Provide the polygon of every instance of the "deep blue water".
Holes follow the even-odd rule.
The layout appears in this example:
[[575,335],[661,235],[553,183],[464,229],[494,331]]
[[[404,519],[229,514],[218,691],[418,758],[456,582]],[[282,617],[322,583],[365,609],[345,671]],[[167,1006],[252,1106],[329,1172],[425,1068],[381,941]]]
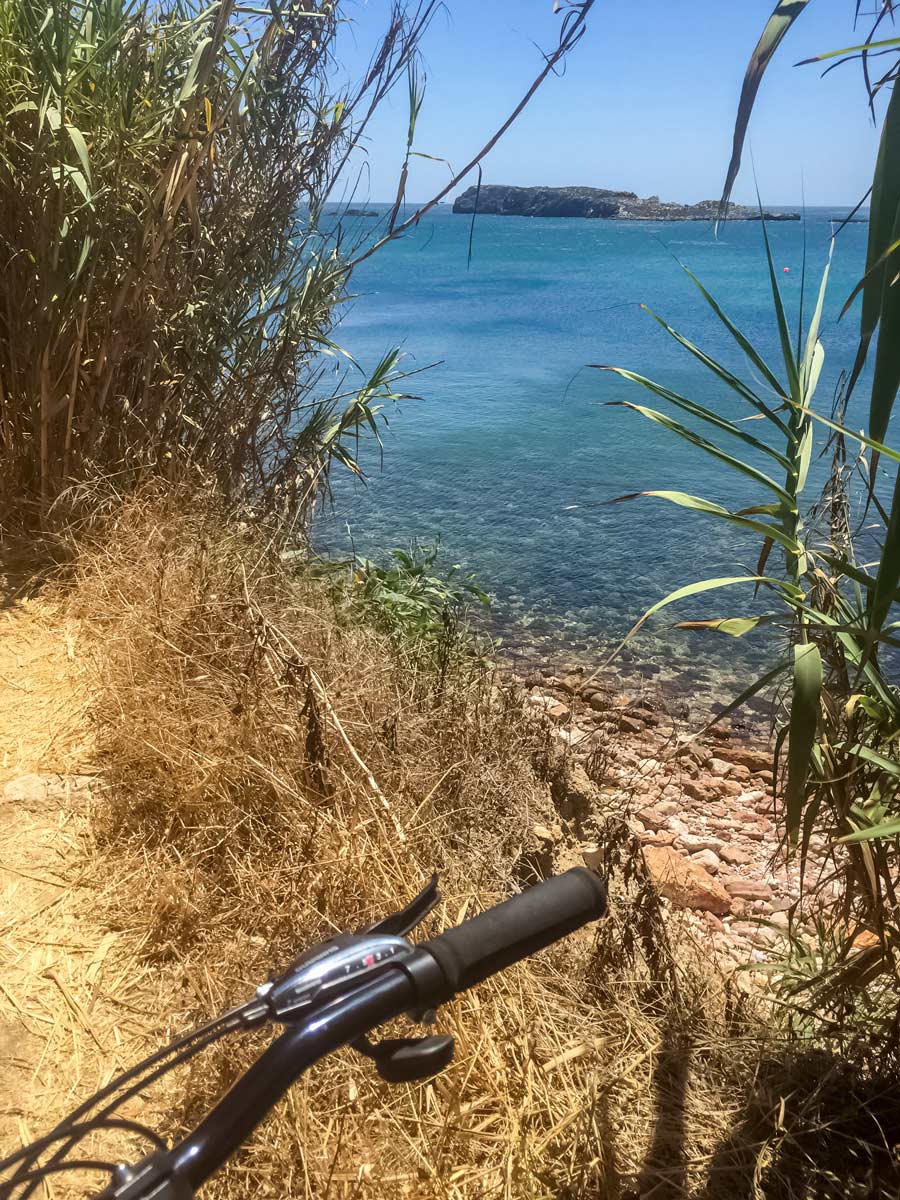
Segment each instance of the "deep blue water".
[[[466,266],[470,221],[442,206],[415,231],[363,263],[352,279],[355,293],[338,333],[338,342],[369,368],[392,346],[403,347],[408,370],[440,362],[406,385],[424,398],[390,411],[382,466],[377,451],[362,453],[370,477],[366,488],[336,477],[336,514],[318,522],[318,548],[343,553],[351,538],[358,552],[377,558],[415,538],[442,538],[445,560],[472,569],[495,599],[495,621],[510,649],[536,658],[597,660],[647,607],[673,588],[698,578],[736,573],[755,564],[759,544],[720,523],[651,498],[608,506],[617,495],[652,488],[677,488],[735,507],[772,497],[637,414],[607,402],[625,398],[663,408],[640,389],[586,364],[605,363],[628,367],[735,418],[750,411],[638,307],[643,301],[712,355],[747,377],[753,373],[675,259],[683,260],[778,371],[779,352],[759,223],[732,223],[715,233],[704,223],[634,224],[591,220],[478,217],[471,266]],[[717,598],[686,602],[641,633],[632,648],[642,664],[701,692],[726,693],[771,653],[759,632],[739,641],[719,635],[674,630],[674,620],[700,615],[739,616],[751,601],[746,588],[732,589]],[[837,323],[840,308],[862,271],[868,226],[851,223],[838,236],[822,329],[827,355],[817,394],[820,409],[829,410],[839,376],[852,363],[857,326],[855,311]],[[835,209],[808,211],[806,222],[772,224],[769,231],[786,306],[794,316],[799,308],[804,232],[807,245],[807,306],[811,309],[828,248]]]

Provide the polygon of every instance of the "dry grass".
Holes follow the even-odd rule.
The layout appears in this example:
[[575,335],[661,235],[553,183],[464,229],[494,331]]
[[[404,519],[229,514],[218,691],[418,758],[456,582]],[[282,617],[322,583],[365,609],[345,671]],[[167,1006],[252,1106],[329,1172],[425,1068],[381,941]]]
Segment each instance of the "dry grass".
[[5,591],[0,614],[0,1145],[6,1150],[28,1141],[65,1114],[79,1098],[92,1091],[112,1073],[140,1057],[147,1042],[146,1003],[149,993],[135,964],[135,943],[96,920],[98,875],[92,849],[89,796],[93,746],[86,714],[92,702],[90,661],[79,624],[67,617],[64,599],[35,593],[34,557],[6,556],[0,576]]
[[[452,923],[515,888],[534,822],[555,819],[550,779],[562,769],[543,728],[460,654],[439,689],[432,666],[343,618],[320,585],[290,577],[259,531],[235,527],[210,495],[158,489],[123,504],[94,538],[82,537],[69,610],[95,636],[99,699],[94,708],[97,756],[107,782],[92,819],[105,886],[98,916],[115,927],[147,989],[146,1041],[151,1044],[245,996],[275,966],[334,929],[355,926],[407,900],[433,869],[441,870],[444,901],[433,927]],[[456,1062],[426,1086],[387,1088],[364,1062],[344,1051],[310,1073],[207,1193],[226,1197],[536,1197],[806,1195],[790,1181],[793,1110],[789,1063],[773,1039],[768,1063],[760,1058],[767,1037],[748,995],[687,946],[670,947],[655,900],[641,883],[622,823],[611,817],[605,839],[615,912],[599,932],[583,933],[460,998],[442,1013],[439,1026],[457,1037]],[[254,1047],[229,1044],[209,1052],[149,1109],[171,1108],[169,1136],[199,1114],[249,1060]],[[827,1122],[811,1081],[795,1116],[813,1140]]]

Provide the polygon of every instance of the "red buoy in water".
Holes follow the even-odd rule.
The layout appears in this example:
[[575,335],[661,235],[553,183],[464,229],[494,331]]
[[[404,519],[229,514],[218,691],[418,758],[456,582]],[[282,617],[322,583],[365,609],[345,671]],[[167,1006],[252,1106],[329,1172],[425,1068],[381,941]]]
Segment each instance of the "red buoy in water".
[[783,268],[783,272],[785,273],[789,273],[790,269],[790,268],[786,266]]

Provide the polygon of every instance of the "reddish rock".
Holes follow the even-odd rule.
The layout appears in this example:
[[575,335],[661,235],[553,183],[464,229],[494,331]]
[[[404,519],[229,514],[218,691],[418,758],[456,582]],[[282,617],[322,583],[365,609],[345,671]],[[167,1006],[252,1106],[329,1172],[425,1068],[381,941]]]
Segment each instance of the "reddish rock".
[[717,780],[717,789],[720,795],[731,796],[735,797],[740,796],[743,792],[742,784],[736,780],[728,778]]
[[746,865],[750,863],[751,857],[747,852],[733,845],[725,845],[719,851],[719,856],[725,862],[732,865]]
[[590,725],[599,729],[607,729],[611,728],[611,724],[608,713],[603,713],[591,711],[585,711],[579,715],[579,719]]
[[717,853],[723,848],[722,840],[710,834],[703,834],[683,833],[680,838],[681,846],[690,853],[694,853],[704,850],[710,850]]
[[772,897],[772,888],[764,882],[737,878],[728,878],[723,880],[724,886],[730,897],[746,900],[766,900]]
[[685,764],[692,762],[696,765],[702,766],[711,756],[711,752],[705,747],[692,740],[678,743],[671,756],[681,759]]
[[732,900],[721,884],[702,867],[669,848],[646,847],[644,851],[644,858],[649,876],[660,895],[667,898],[678,907],[695,909],[721,914],[729,913]]
[[690,855],[690,861],[698,864],[706,869],[711,875],[717,875],[721,864],[716,853],[709,849],[703,849]]
[[645,706],[642,706],[629,710],[629,715],[633,718],[641,721],[643,725],[650,727],[654,727],[660,724],[660,718],[653,710]]
[[599,679],[590,677],[586,680],[579,681],[578,689],[579,693],[584,699],[588,699],[590,695],[600,692],[605,692],[607,689],[606,685]]
[[648,830],[640,835],[641,844],[646,846],[669,847],[673,845],[676,839],[676,834],[663,830],[658,831],[652,830]]
[[701,775],[695,780],[688,779],[684,781],[682,785],[685,794],[695,800],[702,801],[706,801],[710,799],[712,791],[716,786],[717,781],[711,781],[709,777]]
[[623,714],[618,717],[618,727],[620,731],[633,734],[640,734],[643,730],[643,725],[642,721],[632,716]]
[[591,708],[596,711],[601,712],[609,710],[613,705],[611,698],[608,694],[602,692],[598,692],[591,695],[588,702]]
[[765,818],[761,818],[752,808],[745,808],[736,803],[733,807],[734,819],[742,824],[751,825],[758,825],[762,828],[765,824]]
[[858,929],[853,935],[850,944],[853,950],[858,952],[863,950],[876,948],[881,944],[878,936],[875,932],[865,929]]
[[710,826],[717,831],[731,834],[734,830],[738,828],[740,823],[731,818],[712,818],[709,822]]
[[663,814],[656,806],[648,806],[637,810],[636,815],[646,826],[659,829],[666,824],[666,814]]
[[764,750],[738,746],[729,746],[728,757],[733,764],[745,767],[751,772],[770,771],[772,762],[772,753]]

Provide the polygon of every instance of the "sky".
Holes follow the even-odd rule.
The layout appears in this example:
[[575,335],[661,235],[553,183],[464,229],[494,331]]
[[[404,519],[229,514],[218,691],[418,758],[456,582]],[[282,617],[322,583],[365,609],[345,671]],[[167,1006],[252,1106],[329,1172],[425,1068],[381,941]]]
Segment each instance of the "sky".
[[[684,203],[719,197],[730,152],[734,116],[745,67],[775,0],[596,0],[584,38],[570,55],[563,77],[549,77],[522,115],[484,162],[484,183],[557,186],[580,185],[622,189]],[[855,205],[870,182],[879,135],[869,115],[858,62],[846,65],[821,78],[821,66],[793,66],[801,58],[865,41],[867,18],[853,31],[854,0],[812,0],[783,41],[764,78],[750,125],[749,139],[763,203],[775,205],[827,205]],[[542,66],[540,51],[555,47],[560,21],[551,0],[446,0],[422,42],[427,91],[416,131],[415,150],[447,160],[457,170],[468,161],[512,110]],[[395,196],[408,123],[406,85],[401,81],[370,128],[354,200],[387,201]],[[390,0],[346,0],[337,60],[349,80],[363,71],[390,12]],[[407,192],[410,201],[427,199],[449,179],[446,165],[413,158]],[[747,151],[733,199],[755,204],[753,173]],[[863,12],[873,9],[878,0],[863,0]],[[474,173],[456,191],[475,182]]]

